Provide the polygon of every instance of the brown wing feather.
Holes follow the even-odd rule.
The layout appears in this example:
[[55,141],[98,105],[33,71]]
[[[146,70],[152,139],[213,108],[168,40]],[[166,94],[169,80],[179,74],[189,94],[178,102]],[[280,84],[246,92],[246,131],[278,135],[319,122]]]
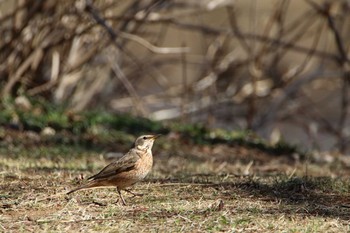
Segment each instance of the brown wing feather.
[[107,178],[122,172],[128,171],[134,168],[135,165],[138,159],[140,159],[140,158],[134,150],[132,150],[128,152],[128,153],[118,160],[113,162],[105,167],[98,173],[88,178],[88,180],[95,180]]

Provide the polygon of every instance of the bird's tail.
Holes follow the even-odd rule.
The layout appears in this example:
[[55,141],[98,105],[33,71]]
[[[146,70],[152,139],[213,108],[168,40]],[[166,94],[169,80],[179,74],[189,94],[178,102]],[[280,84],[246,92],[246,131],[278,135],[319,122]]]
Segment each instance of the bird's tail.
[[86,184],[80,186],[66,193],[68,195],[79,190],[87,189],[97,187],[99,186],[98,183],[94,182],[95,181],[91,181]]

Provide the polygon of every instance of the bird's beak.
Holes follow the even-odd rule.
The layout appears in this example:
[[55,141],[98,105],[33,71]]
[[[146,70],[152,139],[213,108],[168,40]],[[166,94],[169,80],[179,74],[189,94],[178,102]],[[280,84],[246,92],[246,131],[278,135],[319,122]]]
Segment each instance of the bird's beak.
[[158,135],[154,135],[152,139],[154,139],[154,140],[159,137],[163,135],[160,134],[156,134]]

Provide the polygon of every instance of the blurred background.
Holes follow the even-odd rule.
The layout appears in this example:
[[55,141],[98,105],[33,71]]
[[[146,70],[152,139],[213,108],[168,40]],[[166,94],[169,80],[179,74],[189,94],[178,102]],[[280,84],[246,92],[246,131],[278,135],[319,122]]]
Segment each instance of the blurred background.
[[282,140],[294,144],[301,145],[304,149],[325,152],[329,151],[350,154],[350,125],[349,108],[350,62],[349,58],[350,32],[350,1],[306,0],[143,0],[104,1],[72,0],[63,1],[52,0],[0,0],[0,85],[2,109],[6,108],[9,99],[13,99],[16,107],[27,108],[29,98],[42,98],[59,105],[64,104],[69,112],[77,112],[90,109],[104,109],[114,113],[127,113],[159,121],[179,121],[183,123],[198,123],[210,128],[223,128],[229,130],[250,130],[274,144]]

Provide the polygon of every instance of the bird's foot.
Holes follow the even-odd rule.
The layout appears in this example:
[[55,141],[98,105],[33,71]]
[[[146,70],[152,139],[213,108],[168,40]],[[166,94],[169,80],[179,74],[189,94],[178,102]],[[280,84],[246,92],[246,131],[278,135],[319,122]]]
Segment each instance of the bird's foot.
[[131,194],[135,197],[136,196],[140,197],[144,195],[145,194],[135,193],[127,189],[123,190]]
[[120,190],[117,188],[117,191],[121,200],[122,200],[122,203],[125,207],[126,205],[126,203],[122,195]]

